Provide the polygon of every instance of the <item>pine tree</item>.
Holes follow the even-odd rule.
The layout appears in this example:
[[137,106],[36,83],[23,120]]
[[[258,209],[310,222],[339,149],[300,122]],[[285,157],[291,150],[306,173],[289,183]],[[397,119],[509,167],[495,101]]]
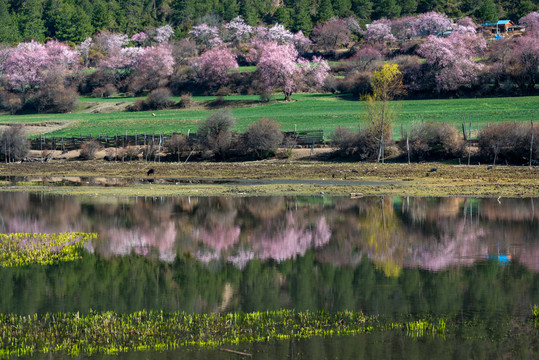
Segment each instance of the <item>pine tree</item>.
[[45,35],[45,30],[44,22],[42,18],[43,6],[42,2],[39,0],[26,0],[23,7],[23,13],[21,17],[20,24],[22,36],[24,40],[34,40],[40,42],[44,41]]
[[485,0],[479,7],[476,13],[476,17],[480,19],[481,21],[490,22],[494,22],[498,21],[498,10],[493,0]]
[[240,14],[240,5],[239,5],[237,0],[224,0],[224,11],[223,16],[224,20],[229,21],[230,21],[235,18]]
[[295,14],[295,18],[294,29],[297,31],[302,30],[305,34],[309,34],[312,30],[313,26],[312,20],[310,14],[309,4],[309,0],[298,0],[296,3]]
[[333,7],[335,15],[335,16],[340,17],[346,17],[351,15],[351,12],[352,4],[351,0],[333,0]]
[[318,18],[319,22],[324,22],[335,16],[334,13],[332,5],[331,0],[320,0],[320,5],[318,11]]
[[362,19],[366,21],[370,20],[373,9],[373,3],[369,0],[352,0],[352,10],[355,15],[360,19]]
[[95,30],[96,31],[100,31],[111,28],[113,21],[111,14],[107,5],[104,1],[98,1],[94,3],[94,7],[92,12],[91,23]]
[[384,17],[390,18],[399,17],[401,12],[401,7],[397,4],[397,0],[380,0],[377,5],[374,12],[374,17],[378,19]]
[[18,40],[18,31],[15,27],[11,16],[9,12],[9,5],[7,0],[0,0],[0,43],[5,43],[14,42]]

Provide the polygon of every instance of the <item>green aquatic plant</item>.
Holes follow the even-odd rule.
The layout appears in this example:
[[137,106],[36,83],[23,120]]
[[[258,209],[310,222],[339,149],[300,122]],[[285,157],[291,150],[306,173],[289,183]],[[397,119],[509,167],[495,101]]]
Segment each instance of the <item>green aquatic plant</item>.
[[533,305],[532,310],[532,317],[533,323],[535,328],[539,328],[539,306],[537,305]]
[[[208,347],[253,342],[266,342],[293,338],[297,339],[321,336],[354,335],[376,331],[400,331],[406,336],[418,337],[437,332],[427,331],[410,335],[406,330],[409,324],[394,324],[397,326],[382,326],[378,317],[352,312],[296,312],[292,310],[280,310],[263,312],[215,314],[190,314],[182,312],[170,313],[141,311],[130,314],[120,314],[112,312],[91,312],[85,315],[77,313],[63,313],[23,316],[11,314],[0,314],[0,358],[33,354],[60,352],[72,355],[113,354],[132,351],[171,350],[184,346]],[[424,329],[439,329],[435,325],[423,320],[417,322]]]
[[33,264],[42,265],[49,265],[61,262],[73,261],[81,258],[81,249],[84,243],[97,237],[96,233],[90,233],[67,232],[58,234],[22,233],[0,234],[0,266],[5,267],[14,267],[25,266]]

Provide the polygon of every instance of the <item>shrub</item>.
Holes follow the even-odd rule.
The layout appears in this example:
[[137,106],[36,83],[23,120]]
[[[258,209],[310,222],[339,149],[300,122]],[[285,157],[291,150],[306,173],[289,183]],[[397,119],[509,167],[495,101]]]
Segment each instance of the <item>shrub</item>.
[[109,83],[105,85],[103,93],[103,96],[108,97],[112,96],[118,93],[118,91],[116,87],[113,84]]
[[[408,136],[409,140],[410,152],[411,158],[415,159],[419,161],[426,160],[440,160],[458,157],[462,156],[464,143],[459,137],[459,133],[457,129],[449,124],[430,121],[425,122],[422,121],[413,123]],[[402,151],[406,151],[406,142],[404,138],[400,143],[399,146]]]
[[15,114],[24,107],[24,103],[23,99],[21,95],[9,92],[2,92],[0,95],[0,104],[3,109],[7,110],[10,114],[14,115]]
[[248,148],[253,149],[258,158],[266,158],[272,156],[274,156],[277,149],[283,140],[283,135],[278,124],[276,122],[263,118],[256,123],[250,124],[246,134],[246,144]]
[[[334,144],[341,151],[342,155],[355,157],[361,160],[376,160],[379,152],[379,140],[374,136],[370,130],[364,131],[357,133],[347,128],[337,127],[331,138]],[[389,153],[388,149],[391,142],[387,141],[386,144],[386,154]]]
[[232,137],[231,128],[235,125],[235,121],[230,111],[228,110],[221,110],[209,116],[200,127],[198,131],[202,138],[201,141],[203,146],[212,151],[214,155],[221,158],[225,157],[232,144]]
[[65,88],[62,84],[52,85],[40,87],[40,88],[30,100],[30,106],[34,107],[39,113],[66,113],[72,111],[77,103],[79,95],[74,88]]
[[130,105],[127,108],[128,111],[134,111],[132,112],[140,111],[144,110],[145,106],[145,103],[143,99],[137,99]]
[[179,161],[182,152],[189,148],[189,144],[186,136],[182,134],[176,134],[166,141],[164,146],[167,152],[172,155],[177,156]]
[[172,92],[167,88],[158,88],[151,91],[148,95],[144,101],[145,108],[149,109],[153,109],[157,110],[166,108],[172,105],[173,101],[171,100]]
[[95,159],[96,152],[101,149],[101,145],[96,141],[94,140],[90,140],[82,144],[80,154],[80,158],[81,158],[85,160],[91,160]]
[[96,87],[92,92],[92,97],[96,98],[100,98],[104,97],[105,92],[105,88],[103,87]]
[[357,97],[364,94],[370,93],[372,90],[371,81],[372,83],[372,72],[363,72],[353,71],[345,77],[345,79],[341,81],[340,85],[338,86],[338,90],[343,93],[351,93]]
[[[488,161],[502,160],[516,164],[524,164],[529,162],[531,137],[531,129],[530,124],[518,122],[503,123],[487,127],[481,130],[478,135],[479,156]],[[535,126],[534,128],[533,159],[535,160],[539,159],[539,127]]]
[[189,108],[191,105],[192,98],[190,93],[185,93],[183,94],[182,94],[179,102],[178,105],[181,108]]
[[27,154],[29,150],[28,137],[24,134],[24,130],[22,125],[16,125],[9,127],[0,134],[0,153],[3,157],[4,161],[9,162],[22,160]]
[[[379,139],[370,131],[363,131],[359,133],[356,148],[356,155],[362,160],[368,160],[372,161],[377,159],[379,151],[380,146]],[[385,152],[386,156],[390,154],[390,146],[392,145],[392,141],[385,141]]]
[[335,130],[333,134],[330,137],[333,142],[333,145],[339,149],[342,152],[348,155],[352,153],[357,146],[358,138],[358,133],[355,132],[347,128],[339,126]]

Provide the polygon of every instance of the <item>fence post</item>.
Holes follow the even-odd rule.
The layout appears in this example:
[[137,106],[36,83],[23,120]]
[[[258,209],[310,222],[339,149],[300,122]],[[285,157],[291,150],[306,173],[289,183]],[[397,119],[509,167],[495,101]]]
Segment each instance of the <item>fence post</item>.
[[406,134],[406,145],[408,157],[408,164],[410,164],[410,152],[409,139],[409,135],[407,131]]
[[534,133],[533,125],[533,119],[529,121],[531,121],[531,134],[530,151],[530,160],[529,164],[530,168],[532,166],[533,152]]

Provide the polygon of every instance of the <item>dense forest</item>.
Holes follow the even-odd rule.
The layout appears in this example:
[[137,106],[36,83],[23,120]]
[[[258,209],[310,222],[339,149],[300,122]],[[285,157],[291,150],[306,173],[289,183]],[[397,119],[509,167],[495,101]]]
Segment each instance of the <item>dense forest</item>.
[[294,31],[300,30],[309,35],[317,23],[324,22],[333,17],[345,17],[354,16],[364,24],[383,17],[392,18],[434,11],[444,13],[451,18],[470,16],[479,22],[487,20],[507,19],[516,20],[528,13],[535,11],[539,8],[539,0],[465,0],[461,2],[449,0],[444,1],[436,0],[382,0],[378,1],[364,0],[166,0],[0,0],[0,42],[18,42],[32,39],[42,42],[51,37],[60,41],[79,43],[96,33],[106,30],[125,33],[131,35],[144,30],[166,24],[171,24],[175,30],[175,38],[185,37],[192,26],[202,23],[216,25],[222,21],[229,21],[240,15],[251,25],[262,23],[279,23]]

